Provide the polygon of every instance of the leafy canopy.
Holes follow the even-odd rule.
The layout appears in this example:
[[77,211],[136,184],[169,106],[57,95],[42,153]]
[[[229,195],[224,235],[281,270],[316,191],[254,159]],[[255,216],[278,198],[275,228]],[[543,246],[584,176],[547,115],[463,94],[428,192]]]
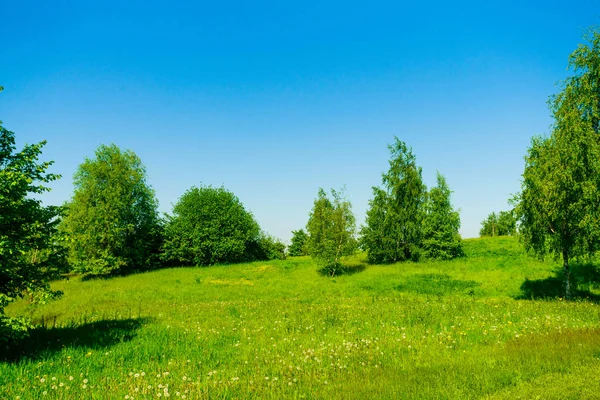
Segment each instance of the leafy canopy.
[[288,249],[288,254],[291,256],[303,256],[308,255],[308,236],[304,230],[302,229],[296,231],[292,231],[293,237],[292,235],[291,243]]
[[[218,188],[204,186],[193,187],[183,194],[173,208],[173,216],[168,216],[165,229],[164,258],[168,262],[200,266],[224,263],[233,263],[268,258],[264,250],[270,254],[279,253],[275,240],[261,233],[259,226],[250,212],[246,210],[240,200],[231,192],[222,187]],[[271,241],[274,245],[269,249],[265,249],[265,243],[269,246]]]
[[438,171],[437,176],[437,185],[428,192],[427,199],[425,206],[425,215],[423,227],[423,235],[422,248],[423,256],[427,258],[446,260],[458,257],[463,255],[461,239],[459,232],[460,226],[460,216],[458,212],[454,210],[450,198],[452,192],[447,184],[446,179]]
[[481,223],[480,236],[488,236],[492,237],[497,236],[513,236],[517,234],[516,225],[516,217],[513,211],[500,211],[498,214],[493,212],[486,217]]
[[67,206],[68,211],[61,228],[70,236],[69,249],[69,259],[75,271],[97,275],[116,273],[123,273],[155,267],[160,243],[160,222],[157,210],[158,205],[154,191],[148,183],[146,171],[139,157],[131,150],[122,150],[113,144],[108,146],[102,145],[96,150],[94,159],[87,158],[79,167],[74,177],[74,194]]
[[388,172],[382,175],[382,187],[373,187],[373,198],[370,200],[366,218],[366,225],[361,228],[362,245],[367,252],[369,261],[375,263],[392,263],[411,259],[415,260],[419,258],[422,238],[422,228],[425,215],[424,208],[426,197],[426,187],[423,182],[421,168],[416,165],[416,158],[409,147],[396,137],[395,142],[388,146],[390,153],[389,168]]
[[600,32],[592,29],[587,36],[588,43],[580,45],[570,56],[569,66],[575,73],[563,82],[561,92],[551,98],[549,103],[554,119],[553,131],[549,137],[534,137],[528,150],[520,195],[516,199],[520,229],[526,248],[542,256],[549,253],[557,258],[562,257],[565,283],[565,297],[571,297],[570,267],[569,262],[571,258],[589,256],[598,250],[600,235],[600,139],[599,135],[600,107]]
[[316,261],[322,271],[332,276],[338,274],[342,270],[341,258],[354,252],[356,248],[355,231],[355,219],[351,209],[351,204],[344,196],[344,191],[331,190],[331,200],[323,189],[319,189],[318,196],[311,211],[307,225],[308,237],[308,252]]
[[25,146],[21,151],[16,152],[14,133],[5,129],[0,121],[0,342],[14,338],[16,332],[25,330],[27,326],[24,321],[6,317],[3,309],[16,298],[28,294],[35,300],[43,300],[61,294],[50,290],[49,281],[58,278],[64,270],[65,263],[61,237],[56,233],[61,209],[54,206],[44,206],[35,196],[50,190],[45,184],[55,181],[60,176],[46,172],[53,162],[38,162],[42,149],[46,142]]

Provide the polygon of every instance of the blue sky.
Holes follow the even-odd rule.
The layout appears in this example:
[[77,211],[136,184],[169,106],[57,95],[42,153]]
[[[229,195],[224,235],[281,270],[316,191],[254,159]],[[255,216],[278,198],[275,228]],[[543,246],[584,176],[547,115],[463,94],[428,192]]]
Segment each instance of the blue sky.
[[85,157],[92,157],[98,145],[111,143],[133,150],[144,162],[163,211],[167,212],[185,190],[199,183],[222,186],[234,192],[255,216],[264,230],[286,241],[294,230],[304,227],[319,187],[338,188],[345,185],[358,221],[362,223],[374,185],[378,185],[388,162],[387,144],[396,136],[413,148],[427,185],[434,185],[436,170],[445,175],[453,193],[453,203],[461,212],[463,237],[477,237],[481,221],[489,212],[507,209],[507,198],[519,190],[525,152],[532,135],[547,133],[552,121],[545,101],[559,89],[554,85],[566,77],[568,56],[580,42],[585,28],[600,23],[598,1],[584,0],[568,5],[558,1],[352,2],[290,2],[71,1],[34,1],[0,2],[2,62],[0,66],[0,117],[6,128],[15,132],[19,145],[47,140],[43,158],[56,161],[51,171],[63,175],[43,201],[58,205],[72,195],[72,175]]

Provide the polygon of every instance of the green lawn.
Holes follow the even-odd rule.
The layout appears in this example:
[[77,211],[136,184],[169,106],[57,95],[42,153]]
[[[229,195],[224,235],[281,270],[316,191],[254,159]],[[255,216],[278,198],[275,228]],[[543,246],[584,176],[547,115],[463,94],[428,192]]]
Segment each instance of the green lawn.
[[8,307],[7,314],[29,316],[40,327],[21,345],[20,354],[7,353],[0,365],[0,399],[55,399],[233,398],[290,398],[331,399],[412,398],[567,399],[600,398],[600,308],[593,302],[598,292],[589,281],[597,275],[591,267],[578,268],[580,299],[569,302],[551,296],[561,293],[557,262],[541,262],[525,255],[515,238],[465,240],[466,258],[448,262],[409,263],[380,266],[367,265],[363,254],[346,261],[346,274],[333,279],[319,275],[310,258],[203,268],[167,269],[115,279],[83,281],[78,278],[54,283],[53,287],[64,291],[63,299],[35,308],[21,301]]

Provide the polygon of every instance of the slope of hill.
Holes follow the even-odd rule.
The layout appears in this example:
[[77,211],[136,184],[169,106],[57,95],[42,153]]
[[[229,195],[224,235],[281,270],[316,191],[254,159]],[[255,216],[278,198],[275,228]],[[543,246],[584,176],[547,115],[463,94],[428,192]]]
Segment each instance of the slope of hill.
[[[557,264],[528,257],[513,237],[465,240],[466,257],[455,261],[411,263],[377,266],[366,264],[364,254],[346,260],[346,274],[333,279],[319,275],[309,257],[280,261],[200,268],[174,268],[107,280],[72,280],[55,282],[53,287],[64,291],[63,299],[34,308],[21,301],[8,308],[8,314],[29,316],[39,326],[17,351],[6,352],[0,367],[0,398],[112,399],[169,397],[195,399],[200,398],[452,398],[596,398],[600,392],[600,312],[595,302],[594,284],[580,282],[581,298],[570,303],[550,296],[560,293]],[[594,268],[581,266],[577,274],[589,280],[595,276]]]

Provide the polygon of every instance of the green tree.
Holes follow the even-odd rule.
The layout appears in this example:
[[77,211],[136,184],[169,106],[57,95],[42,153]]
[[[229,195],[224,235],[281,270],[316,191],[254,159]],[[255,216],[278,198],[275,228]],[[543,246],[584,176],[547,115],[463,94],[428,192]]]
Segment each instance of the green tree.
[[74,194],[67,206],[67,214],[60,228],[70,237],[69,248],[69,260],[75,271],[97,275],[123,273],[151,268],[157,266],[161,237],[161,225],[157,210],[158,203],[153,190],[147,182],[146,170],[138,156],[130,150],[122,150],[113,144],[108,146],[102,145],[97,149],[93,159],[86,158],[74,175]]
[[513,210],[509,211],[500,211],[498,215],[498,229],[499,235],[512,236],[516,235],[517,233],[516,221],[516,217]]
[[600,108],[600,33],[593,29],[587,37],[589,42],[580,46],[570,55],[569,66],[575,73],[563,83],[561,92],[551,98],[549,103],[554,119],[553,131],[549,137],[534,137],[527,154],[520,195],[516,198],[517,204],[516,210],[520,225],[520,233],[524,241],[526,248],[542,256],[548,253],[562,259],[566,298],[570,298],[573,292],[570,273],[570,259],[591,256],[597,250],[600,237],[600,139],[599,134]]
[[516,217],[513,211],[500,211],[498,214],[493,212],[481,222],[480,236],[504,236],[509,235],[513,236],[517,234],[516,225]]
[[292,231],[293,236],[291,240],[291,244],[288,249],[288,254],[291,256],[303,256],[308,255],[308,249],[307,245],[308,241],[308,236],[304,230],[301,229],[296,231]]
[[370,200],[366,218],[366,224],[361,230],[361,244],[368,254],[369,261],[375,263],[392,263],[411,259],[415,260],[419,259],[423,232],[423,224],[425,213],[423,208],[426,197],[426,187],[423,182],[421,168],[416,165],[416,159],[411,150],[405,143],[396,138],[394,144],[388,146],[391,154],[389,171],[382,176],[382,187],[373,187],[373,199]]
[[437,177],[437,186],[433,188],[429,191],[425,205],[426,214],[424,219],[422,247],[423,255],[428,258],[446,260],[458,257],[463,255],[461,237],[459,233],[460,225],[460,216],[458,212],[454,210],[450,198],[452,192],[448,186],[444,176],[438,172]]
[[183,194],[173,208],[173,216],[168,216],[165,229],[164,258],[167,262],[182,264],[189,264],[197,266],[248,261],[261,257],[260,253],[265,249],[260,247],[260,241],[265,239],[258,225],[253,216],[233,193],[223,188],[203,187],[193,187]]
[[51,292],[49,285],[50,280],[59,278],[66,264],[61,238],[56,231],[61,209],[54,206],[44,206],[35,196],[49,190],[46,184],[60,177],[46,172],[53,162],[39,162],[38,159],[46,142],[26,146],[20,151],[16,153],[15,134],[5,129],[0,121],[0,342],[14,339],[19,333],[23,333],[28,325],[24,320],[6,317],[3,309],[15,299],[27,295],[38,301],[57,296],[60,292]]
[[344,196],[344,191],[331,190],[331,200],[323,189],[319,189],[318,196],[311,211],[307,225],[309,254],[314,258],[322,271],[332,276],[341,272],[342,265],[341,260],[342,256],[353,254],[356,248],[355,231],[355,219],[351,209],[351,204]]
[[491,213],[481,222],[480,237],[487,236],[493,237],[498,236],[498,215],[494,212]]
[[251,260],[282,260],[286,259],[286,248],[285,244],[275,237],[264,232],[261,232],[258,239],[252,247],[248,259]]

